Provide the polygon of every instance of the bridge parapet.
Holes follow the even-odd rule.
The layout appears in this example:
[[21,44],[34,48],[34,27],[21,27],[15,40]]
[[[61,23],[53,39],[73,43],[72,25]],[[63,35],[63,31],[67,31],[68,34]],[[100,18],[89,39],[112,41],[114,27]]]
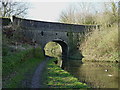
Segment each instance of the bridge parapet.
[[41,21],[31,20],[18,18],[13,16],[12,20],[14,25],[20,26],[22,29],[29,30],[35,30],[46,31],[50,31],[65,32],[71,32],[78,33],[83,32],[91,28],[96,28],[96,25],[84,25],[70,24],[61,23],[55,22],[49,22]]

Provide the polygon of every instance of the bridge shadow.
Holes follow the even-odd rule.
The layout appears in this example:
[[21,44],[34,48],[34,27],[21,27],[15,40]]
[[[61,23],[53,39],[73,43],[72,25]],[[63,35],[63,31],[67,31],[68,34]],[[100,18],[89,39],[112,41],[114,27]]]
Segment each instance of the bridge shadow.
[[81,50],[74,50],[74,53],[70,53],[70,55],[66,57],[63,56],[63,58],[67,58],[69,60],[82,60],[84,57],[82,54]]
[[[62,62],[63,60],[61,68],[65,70],[66,70],[66,67],[72,66],[73,64],[73,66],[77,64],[79,65],[83,64],[82,60],[84,57],[81,52],[82,51],[77,50],[79,51],[77,51],[74,53],[73,53],[67,57],[62,56],[64,57],[62,57]],[[71,64],[71,62],[72,62],[72,63]]]

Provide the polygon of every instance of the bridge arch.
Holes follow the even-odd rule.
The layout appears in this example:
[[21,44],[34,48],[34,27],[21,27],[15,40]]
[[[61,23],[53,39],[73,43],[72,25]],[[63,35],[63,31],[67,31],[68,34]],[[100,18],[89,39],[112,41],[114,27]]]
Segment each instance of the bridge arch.
[[54,39],[50,41],[45,44],[44,49],[46,45],[46,44],[50,42],[54,42],[58,43],[61,47],[62,51],[62,58],[67,58],[68,52],[69,47],[68,46],[67,42],[63,41],[65,40],[59,39]]
[[[73,46],[74,42],[74,36],[76,39],[76,33],[82,33],[80,34],[86,33],[92,30],[92,28],[96,27],[96,25],[84,25],[70,24],[54,22],[49,22],[41,21],[26,19],[18,18],[14,16],[11,19],[11,24],[13,29],[15,30],[19,30],[21,35],[22,36],[24,36],[21,38],[24,38],[24,41],[30,43],[34,43],[34,42],[39,45],[40,45],[42,50],[45,56],[45,53],[44,48],[46,44],[50,41],[54,42],[59,43],[59,44],[62,48],[62,56],[64,57],[68,56],[69,58],[70,53],[74,53],[69,51],[72,49],[74,50]],[[57,38],[59,39],[56,39]]]

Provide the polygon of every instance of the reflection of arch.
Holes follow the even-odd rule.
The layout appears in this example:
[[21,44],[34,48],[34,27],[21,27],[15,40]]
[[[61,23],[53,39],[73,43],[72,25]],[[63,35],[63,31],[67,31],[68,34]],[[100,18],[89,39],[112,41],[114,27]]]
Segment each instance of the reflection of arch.
[[[62,57],[67,57],[68,52],[67,54],[68,50],[68,46],[66,42],[60,39],[55,39],[51,41],[54,42],[55,42],[59,44],[62,48]],[[47,44],[47,43],[46,42],[46,44]]]

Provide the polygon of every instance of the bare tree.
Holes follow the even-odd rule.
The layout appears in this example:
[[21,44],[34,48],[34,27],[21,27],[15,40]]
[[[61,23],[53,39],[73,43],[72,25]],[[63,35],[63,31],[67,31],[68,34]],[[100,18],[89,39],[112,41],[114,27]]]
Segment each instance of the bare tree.
[[59,21],[62,22],[68,23],[79,24],[94,24],[94,20],[93,16],[91,12],[92,6],[92,4],[87,2],[82,2],[74,4],[76,6],[72,7],[69,7],[66,11],[62,11]]
[[[116,2],[105,2],[104,1],[103,6],[104,4],[103,11],[102,15],[100,15],[97,17],[98,23],[99,23],[106,27],[107,25],[107,27],[110,26],[111,26],[118,22],[118,3]],[[104,18],[104,19],[103,20],[103,18]]]
[[77,3],[78,9],[78,11],[82,13],[83,15],[84,13],[84,17],[85,16],[90,13],[92,12],[90,11],[94,8],[92,8],[92,3],[90,2],[79,2],[81,3]]
[[81,3],[76,3],[77,7],[78,5],[77,12],[79,13],[76,14],[77,18],[76,20],[78,24],[94,24],[93,10],[95,13],[95,9],[94,9],[92,4],[94,3],[88,2],[79,2]]
[[24,17],[27,13],[28,7],[27,3],[23,2],[17,2],[10,0],[0,0],[1,5],[0,6],[0,13],[1,17],[9,17],[13,15],[16,16],[20,17]]
[[75,23],[75,8],[71,6],[65,11],[61,11],[63,12],[61,13],[59,21],[61,22],[68,23],[72,24]]

